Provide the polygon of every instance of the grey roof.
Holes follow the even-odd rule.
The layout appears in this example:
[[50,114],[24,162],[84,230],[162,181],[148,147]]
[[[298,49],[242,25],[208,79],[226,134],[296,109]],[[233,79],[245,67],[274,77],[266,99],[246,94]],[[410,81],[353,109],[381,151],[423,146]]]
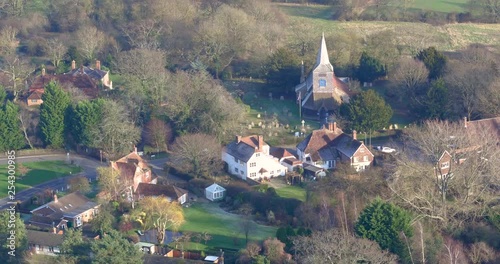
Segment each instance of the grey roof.
[[69,74],[74,76],[76,75],[83,74],[87,75],[92,78],[97,80],[101,80],[107,73],[106,71],[95,69],[85,66],[83,66],[79,68],[76,68],[65,74]]
[[27,239],[29,244],[32,244],[44,246],[49,246],[53,247],[60,246],[63,242],[63,237],[64,236],[47,232],[46,232],[31,230],[26,230]]
[[230,155],[240,160],[247,162],[252,156],[255,152],[255,148],[252,147],[242,142],[238,143],[235,141],[230,142],[225,148],[225,151]]
[[95,202],[89,201],[84,204],[74,209],[69,212],[63,214],[64,217],[68,217],[72,218],[88,210],[97,206],[99,205]]
[[342,153],[348,157],[352,157],[362,144],[361,142],[357,140],[352,140],[354,139],[350,136],[345,134],[341,134],[341,135],[334,139],[330,144],[330,146],[335,147],[338,151]]

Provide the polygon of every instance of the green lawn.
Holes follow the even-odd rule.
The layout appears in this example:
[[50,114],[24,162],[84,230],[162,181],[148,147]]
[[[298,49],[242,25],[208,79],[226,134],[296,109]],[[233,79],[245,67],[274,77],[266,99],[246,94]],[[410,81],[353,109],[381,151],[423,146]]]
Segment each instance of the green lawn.
[[276,187],[276,191],[279,196],[285,198],[293,198],[297,199],[301,201],[305,201],[306,199],[306,191],[304,188],[297,186],[285,186],[287,187],[277,188]]
[[468,0],[415,0],[412,5],[412,7],[416,9],[429,10],[441,12],[462,12],[466,11],[467,7],[467,4]]
[[[28,168],[29,172],[24,176],[20,178],[19,171],[20,170],[16,170],[16,176],[18,177],[15,184],[16,188],[16,193],[20,191],[53,179],[63,177],[69,175],[70,173],[74,174],[80,172],[81,172],[81,168],[76,166],[66,164],[64,161],[42,161],[40,162],[34,162],[22,163],[22,165]],[[7,165],[0,165],[0,197],[3,197],[7,196]],[[19,167],[20,162],[16,165]]]
[[[239,225],[243,216],[228,213],[223,210],[215,203],[200,203],[184,209],[185,222],[179,229],[180,232],[191,232],[195,233],[208,232],[213,238],[205,245],[203,242],[199,243],[193,242],[188,245],[188,249],[199,250],[217,250],[220,248],[238,250],[245,247],[245,237]],[[275,236],[277,228],[255,224],[255,230],[250,232],[249,240],[256,241],[262,241],[267,238]],[[234,238],[238,238],[236,242]]]

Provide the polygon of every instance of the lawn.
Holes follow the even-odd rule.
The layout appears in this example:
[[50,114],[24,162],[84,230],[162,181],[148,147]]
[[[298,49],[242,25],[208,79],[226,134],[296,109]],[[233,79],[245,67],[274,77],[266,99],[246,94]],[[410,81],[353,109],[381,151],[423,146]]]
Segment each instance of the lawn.
[[[39,162],[32,162],[22,163],[23,166],[29,169],[25,176],[20,177],[19,170],[16,170],[17,179],[15,184],[16,188],[16,192],[18,192],[31,187],[42,183],[50,180],[66,176],[72,174],[80,172],[82,169],[79,167],[67,164],[63,161],[43,161]],[[7,165],[0,165],[0,197],[4,197],[7,196],[7,168],[6,170]],[[18,169],[21,163],[17,163],[17,167]]]
[[[217,203],[198,203],[188,208],[184,208],[185,223],[179,229],[180,232],[191,232],[195,233],[208,232],[212,237],[205,246],[204,242],[200,243],[192,242],[186,247],[193,250],[217,250],[221,248],[227,249],[235,251],[245,247],[245,237],[239,225],[243,217],[239,215],[228,213],[221,209]],[[261,225],[255,223],[255,230],[250,232],[249,240],[254,241],[262,241],[269,237],[275,237],[277,228]]]
[[467,5],[468,0],[415,0],[412,4],[412,8],[424,10],[430,10],[440,12],[462,12],[466,11]]
[[297,199],[301,201],[305,201],[306,199],[306,191],[304,188],[297,186],[285,186],[287,187],[277,188],[276,187],[276,191],[279,196],[285,198],[292,198]]

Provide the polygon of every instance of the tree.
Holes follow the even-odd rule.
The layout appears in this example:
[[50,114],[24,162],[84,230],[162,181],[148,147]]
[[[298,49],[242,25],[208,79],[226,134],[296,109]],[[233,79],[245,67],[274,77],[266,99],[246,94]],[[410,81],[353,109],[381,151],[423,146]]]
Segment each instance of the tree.
[[128,112],[124,105],[115,101],[107,100],[103,102],[101,119],[99,125],[92,127],[90,134],[93,139],[91,147],[100,148],[110,157],[113,158],[125,153],[129,151],[131,147],[139,141],[140,137],[140,129],[134,125],[129,118]]
[[405,95],[410,98],[414,98],[416,93],[415,89],[426,82],[429,74],[429,72],[426,67],[421,61],[411,58],[401,58],[398,63],[392,74],[392,77],[397,84],[403,88],[403,93],[400,95]]
[[71,113],[72,119],[71,126],[72,134],[76,142],[83,145],[88,146],[97,146],[92,135],[93,129],[101,125],[103,112],[102,112],[105,101],[101,99],[89,101],[87,100],[81,101],[71,107]]
[[267,83],[273,86],[271,91],[276,92],[279,94],[289,94],[293,87],[299,82],[301,75],[300,63],[298,57],[291,51],[285,48],[280,48],[270,56],[265,66]]
[[239,225],[242,232],[244,233],[245,237],[245,243],[248,244],[248,240],[250,233],[256,229],[255,223],[250,219],[248,218],[251,216],[247,216],[247,217],[239,222]]
[[76,33],[76,37],[78,49],[85,60],[89,61],[89,62],[95,59],[98,52],[104,45],[106,40],[106,35],[95,27],[91,25],[87,25],[80,28]]
[[117,231],[111,230],[108,234],[101,239],[97,240],[93,243],[91,247],[92,257],[92,263],[101,264],[107,264],[111,263],[124,264],[143,263],[143,259],[144,255],[141,251],[127,240]]
[[39,119],[39,111],[29,109],[29,108],[25,107],[21,107],[18,116],[18,118],[20,122],[20,126],[23,133],[24,137],[30,148],[33,148],[33,143],[31,142],[37,142],[35,141],[39,140],[37,136],[37,130]]
[[90,249],[90,243],[89,243],[83,239],[82,232],[81,230],[70,228],[64,232],[63,242],[60,247],[62,255],[77,263],[90,263],[89,253]]
[[292,256],[288,255],[290,254],[286,254],[284,250],[285,244],[281,242],[276,238],[269,238],[264,241],[263,246],[264,250],[264,254],[270,261],[273,264],[283,263],[284,260]]
[[294,249],[298,254],[299,263],[324,263],[339,264],[362,263],[397,263],[397,257],[381,249],[377,243],[367,239],[358,238],[344,233],[337,229],[329,229],[321,232],[315,232],[310,236],[300,236],[293,238]]
[[165,237],[165,232],[167,228],[176,230],[184,221],[184,217],[183,213],[182,208],[177,202],[169,202],[167,198],[163,197],[144,197],[140,202],[140,206],[138,210],[144,213],[144,219],[138,219],[145,229],[154,228],[157,233],[157,238],[158,244],[163,244]]
[[477,12],[477,17],[481,19],[483,21],[497,23],[500,19],[500,1],[498,0],[479,0],[475,1],[473,0],[469,0],[468,3],[469,7],[473,12]]
[[55,38],[47,40],[47,52],[50,57],[52,63],[56,68],[60,67],[60,63],[64,58],[68,50],[68,47],[61,40]]
[[87,177],[83,176],[76,176],[78,177],[74,177],[68,180],[68,184],[72,187],[70,187],[70,192],[74,192],[78,191],[85,194],[91,191],[91,186]]
[[115,218],[112,214],[111,212],[111,208],[109,204],[103,204],[100,209],[98,214],[92,219],[91,223],[92,231],[97,232],[99,233],[101,237],[113,230],[113,225],[115,222]]
[[0,259],[7,261],[4,263],[21,263],[22,258],[20,257],[22,253],[27,247],[27,242],[26,231],[24,223],[19,214],[9,210],[5,210],[0,213],[0,238],[3,242],[0,248]]
[[146,124],[144,133],[145,135],[145,139],[146,143],[155,148],[158,152],[161,150],[167,150],[168,144],[172,137],[172,130],[169,124],[166,123],[162,120],[155,118],[153,118]]
[[40,130],[42,134],[42,139],[45,145],[54,148],[61,148],[64,143],[65,124],[67,124],[66,113],[70,100],[68,94],[63,91],[58,84],[54,82],[51,82],[45,86],[45,90],[42,96],[43,103],[40,108]]
[[360,82],[372,82],[378,78],[386,75],[386,70],[384,65],[380,61],[373,57],[372,57],[365,52],[363,52],[359,62],[360,64],[357,70],[357,74],[356,75]]
[[176,139],[172,149],[172,160],[180,166],[197,177],[206,176],[204,177],[212,176],[213,174],[221,169],[222,162],[220,156],[222,149],[220,144],[216,138],[212,136],[204,134],[187,134]]
[[3,62],[0,70],[4,73],[9,77],[9,81],[7,89],[11,91],[14,97],[13,102],[17,101],[19,95],[25,88],[25,82],[28,78],[34,71],[33,67],[31,66],[29,62],[22,58],[14,54],[8,55],[3,58]]
[[435,47],[429,47],[429,48],[419,51],[415,57],[415,58],[423,62],[429,71],[429,79],[435,79],[440,77],[443,75],[447,61],[447,59],[443,53],[438,51]]
[[97,167],[98,182],[99,188],[101,192],[101,196],[105,199],[109,201],[119,201],[122,193],[129,185],[128,183],[120,179],[120,174],[110,166],[108,167]]
[[9,101],[0,109],[0,118],[1,122],[0,127],[0,133],[2,137],[0,140],[0,151],[17,150],[25,146],[24,138],[20,128],[20,123],[18,118],[18,114],[19,110],[18,106],[13,103]]
[[432,81],[423,100],[423,109],[422,113],[424,118],[433,119],[438,119],[443,120],[449,117],[450,111],[451,111],[449,95],[449,90],[442,78]]
[[390,203],[384,202],[380,199],[376,199],[363,210],[355,226],[355,231],[358,236],[372,240],[378,243],[383,250],[387,249],[391,252],[398,255],[404,263],[410,260],[410,253],[408,251],[406,242],[401,237],[411,237],[413,233],[411,226],[411,217],[409,213],[402,209]]
[[352,130],[363,131],[371,133],[373,130],[382,129],[388,125],[393,113],[391,107],[385,103],[384,99],[373,90],[370,89],[354,96],[349,102],[348,104],[343,104],[340,112],[344,114],[351,123]]

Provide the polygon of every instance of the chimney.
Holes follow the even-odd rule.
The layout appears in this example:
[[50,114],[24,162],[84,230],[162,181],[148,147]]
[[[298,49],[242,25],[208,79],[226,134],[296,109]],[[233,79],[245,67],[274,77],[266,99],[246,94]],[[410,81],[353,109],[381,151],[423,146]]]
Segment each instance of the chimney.
[[58,228],[54,227],[52,229],[53,234],[57,234],[57,229]]
[[58,202],[58,199],[57,194],[54,194],[53,198],[54,196],[54,202]]
[[46,72],[45,68],[42,68],[41,71],[41,76],[45,76]]
[[258,137],[258,150],[261,151],[262,151],[263,147],[263,137],[264,136],[260,135]]
[[336,131],[337,127],[337,126],[336,122],[333,122],[333,131]]
[[75,60],[72,60],[71,64],[71,68],[72,70],[76,69],[76,64]]
[[240,143],[241,141],[241,139],[242,137],[238,135],[236,137],[236,143]]
[[101,65],[100,60],[96,60],[96,68],[97,70],[101,70]]
[[305,80],[305,76],[304,63],[305,62],[301,61],[301,72],[300,83],[303,83]]
[[353,140],[357,140],[357,134],[356,130],[353,130],[352,132],[352,136]]
[[82,65],[81,64],[80,69],[81,74],[85,73],[84,72],[84,66]]
[[467,117],[464,117],[464,127],[467,128]]
[[134,144],[134,153],[137,154],[137,148]]

